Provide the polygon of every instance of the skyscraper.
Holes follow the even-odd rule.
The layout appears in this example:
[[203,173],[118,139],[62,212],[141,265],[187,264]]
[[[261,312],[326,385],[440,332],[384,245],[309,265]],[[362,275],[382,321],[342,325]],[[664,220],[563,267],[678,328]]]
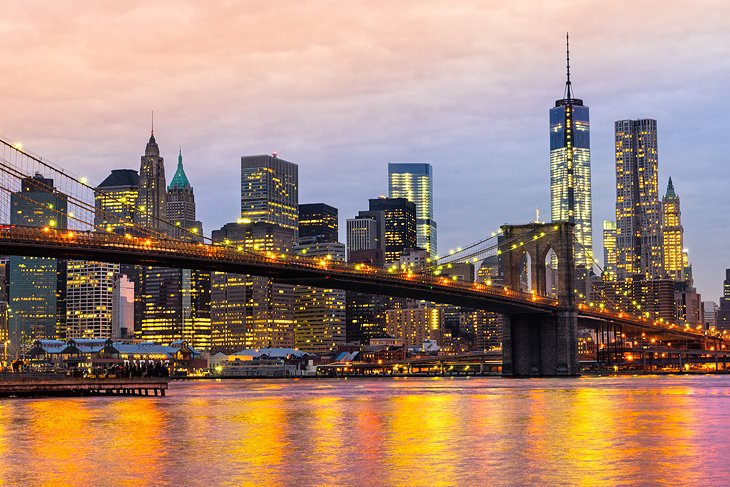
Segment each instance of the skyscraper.
[[313,238],[321,242],[338,242],[338,209],[323,203],[313,203],[311,204],[300,204],[298,207],[299,215],[298,232],[300,241]]
[[551,215],[552,221],[567,221],[575,223],[576,251],[576,265],[590,270],[593,266],[592,216],[589,109],[582,100],[573,97],[570,75],[569,49],[566,67],[567,75],[564,96],[555,102],[555,107],[550,110],[550,165]]
[[100,231],[109,231],[117,233],[124,233],[133,228],[139,191],[139,175],[136,170],[126,169],[114,169],[108,177],[95,188],[95,226]]
[[[137,209],[139,193],[139,175],[136,170],[128,169],[113,169],[110,174],[95,188],[95,226],[98,231],[111,232],[119,234],[135,233],[134,224],[138,220]],[[135,297],[134,301],[135,311],[130,319],[137,327],[138,332],[141,324],[142,309],[141,296],[141,283],[143,279],[142,267],[129,264],[122,264],[118,266],[116,280],[120,279],[122,275],[127,276],[132,281],[131,288]],[[112,316],[118,311],[115,306],[118,301],[113,300]],[[128,333],[132,335],[135,330],[125,324]],[[114,326],[112,326],[112,337],[119,338],[118,334],[114,337]],[[87,270],[92,273],[92,269]]]
[[157,267],[145,267],[142,285],[141,300],[142,306],[141,339],[168,345],[171,341],[184,340],[193,348],[205,350],[210,348],[211,333],[210,324],[210,273],[203,271]]
[[[233,352],[246,348],[265,347],[292,347],[294,343],[294,297],[293,286],[277,282],[271,278],[220,272],[214,272],[212,276],[211,305],[212,346],[214,350]],[[212,231],[212,238],[215,243],[236,247],[243,251],[285,253],[291,252],[294,242],[294,231],[279,225],[263,222],[251,222],[247,220],[226,224],[221,229]]]
[[437,225],[433,218],[433,181],[432,166],[427,163],[388,163],[389,185],[389,198],[405,198],[416,205],[417,246],[426,250],[432,259],[437,256]]
[[607,220],[603,220],[603,273],[602,278],[606,280],[612,280],[616,279],[617,252],[616,243],[616,225],[615,221]]
[[[10,256],[8,265],[9,297],[11,312],[9,322],[10,339],[17,350],[26,346],[34,339],[43,337],[48,338],[55,337],[57,327],[62,329],[65,316],[65,272],[66,262],[51,258]],[[22,179],[20,191],[12,193],[10,199],[11,210],[10,221],[12,225],[66,229],[67,200],[65,195],[56,191],[53,180],[36,173],[36,176]]]
[[298,165],[279,159],[275,152],[271,155],[242,156],[241,161],[241,218],[250,220],[254,222],[262,222],[276,224],[296,232],[298,228]]
[[719,307],[716,313],[716,326],[718,330],[730,330],[730,269],[726,269],[726,274],[723,283],[723,295],[720,299]]
[[[155,267],[149,267],[144,270],[144,277],[141,284],[142,292],[142,310],[141,333],[142,338],[164,344],[177,340],[185,340],[191,347],[205,350],[211,347],[210,299],[211,284],[209,271]],[[202,240],[202,224],[196,220],[196,208],[193,190],[184,171],[180,150],[177,169],[167,190],[165,213],[161,215],[164,221],[169,223],[164,233],[182,240],[191,241]]]
[[[230,223],[213,233],[213,241],[257,252],[290,253],[297,240],[298,228],[298,165],[279,158],[276,153],[269,155],[243,156],[241,160],[241,219],[236,223]],[[293,286],[277,282],[269,278],[222,273],[213,273],[212,305],[214,345],[217,349],[232,350],[242,339],[247,347],[292,347],[294,342],[294,297]]]
[[[335,351],[338,345],[344,344],[346,340],[346,294],[343,290],[298,285],[295,289],[295,315],[294,344],[296,348],[305,351],[320,354],[325,354]],[[302,241],[294,250],[310,258],[322,258],[337,262],[345,262],[345,245],[338,242],[323,242],[317,241],[317,237],[311,237],[307,240]]]
[[119,264],[73,260],[69,260],[67,266],[66,299],[66,311],[65,330],[59,330],[59,335],[68,338],[112,338],[113,310],[114,303],[113,296],[114,281],[119,277]]
[[384,218],[384,235],[383,239],[384,259],[386,265],[398,262],[401,254],[404,249],[417,247],[416,216],[416,205],[405,198],[377,198],[369,200],[369,208],[371,212],[383,212]]
[[658,189],[658,159],[657,126],[656,120],[649,119],[615,121],[616,195],[617,271],[619,280],[634,276],[645,278],[663,278],[662,225],[662,215]]
[[663,261],[664,271],[675,281],[683,281],[685,264],[684,262],[683,229],[681,222],[680,200],[675,191],[671,177],[668,182],[667,190],[662,202],[663,216]]
[[[353,252],[364,250],[369,250],[382,249],[382,236],[384,233],[384,216],[382,212],[360,212],[361,214],[352,219],[347,219],[346,224],[346,240],[348,256]],[[379,213],[379,215],[371,215],[363,216],[362,213]]]
[[167,199],[165,177],[164,160],[160,155],[159,147],[152,132],[142,157],[139,175],[139,185],[135,224],[164,234],[170,230],[164,222],[167,214]]
[[[385,215],[383,211],[360,211],[357,217],[346,221],[347,262],[352,263],[364,263],[370,266],[382,267],[384,263],[383,251],[384,253]],[[347,291],[346,296],[346,342],[368,343],[370,338],[385,335],[385,312],[389,299],[383,296]]]
[[193,188],[190,184],[183,168],[183,158],[180,150],[178,158],[178,165],[175,173],[167,189],[167,202],[166,219],[173,227],[169,233],[176,238],[188,241],[202,241],[202,223],[196,220],[196,209]]
[[[337,346],[345,343],[346,334],[346,295],[344,290],[297,285],[294,290],[295,296],[295,306],[294,345],[298,349],[319,354],[324,354],[335,351]],[[293,250],[309,258],[322,258],[337,262],[345,262],[345,245],[338,242],[338,212],[335,207],[321,203],[299,205],[299,243]]]

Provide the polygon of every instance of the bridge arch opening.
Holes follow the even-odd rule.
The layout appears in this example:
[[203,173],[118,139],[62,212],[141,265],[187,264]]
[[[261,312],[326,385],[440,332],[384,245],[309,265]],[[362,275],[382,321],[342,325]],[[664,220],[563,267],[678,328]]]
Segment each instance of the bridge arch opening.
[[547,297],[557,298],[558,294],[558,274],[559,262],[557,254],[550,245],[544,253],[544,256],[541,261],[544,266],[544,275],[545,279],[544,294]]
[[535,288],[534,286],[535,282],[533,274],[533,259],[529,252],[523,251],[519,259],[519,269],[520,273],[519,278],[519,290],[526,293],[532,292]]

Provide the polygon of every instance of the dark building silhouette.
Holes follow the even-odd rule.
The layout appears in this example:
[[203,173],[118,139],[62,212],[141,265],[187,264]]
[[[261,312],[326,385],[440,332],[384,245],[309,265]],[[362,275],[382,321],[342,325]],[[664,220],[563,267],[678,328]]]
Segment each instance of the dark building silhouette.
[[716,313],[716,326],[718,330],[730,330],[730,269],[726,269],[726,277],[723,283],[723,295],[720,299],[720,305]]
[[369,212],[383,212],[384,222],[384,234],[383,238],[384,260],[386,265],[392,264],[398,261],[404,249],[417,247],[416,205],[405,198],[378,198],[369,200]]
[[299,237],[300,241],[311,240],[313,239],[319,242],[338,242],[338,209],[323,203],[313,203],[311,204],[301,204],[298,206],[299,212]]

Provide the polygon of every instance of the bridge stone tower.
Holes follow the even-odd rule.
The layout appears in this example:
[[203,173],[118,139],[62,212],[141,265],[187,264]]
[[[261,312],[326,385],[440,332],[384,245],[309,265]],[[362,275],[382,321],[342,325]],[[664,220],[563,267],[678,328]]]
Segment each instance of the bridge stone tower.
[[559,304],[558,310],[552,314],[531,313],[506,315],[503,339],[503,375],[519,377],[534,376],[576,376],[580,371],[577,358],[577,311],[574,294],[575,282],[574,223],[566,222],[534,223],[524,225],[505,225],[501,227],[507,247],[502,250],[502,269],[505,285],[514,290],[519,290],[524,255],[528,255],[532,280],[532,289],[539,296],[546,296],[546,273],[545,262],[551,249],[557,258],[557,297]]

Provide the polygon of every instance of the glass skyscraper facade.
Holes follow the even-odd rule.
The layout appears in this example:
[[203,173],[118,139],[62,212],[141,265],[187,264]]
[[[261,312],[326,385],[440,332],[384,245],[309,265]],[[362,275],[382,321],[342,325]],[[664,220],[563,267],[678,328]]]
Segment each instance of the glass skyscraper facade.
[[593,262],[592,211],[591,188],[591,166],[589,108],[583,105],[583,101],[572,97],[570,90],[566,90],[566,98],[557,100],[554,108],[550,109],[550,178],[551,200],[551,217],[553,221],[569,221],[575,223],[575,236],[578,243],[576,250],[576,264],[591,270]]
[[664,276],[663,264],[662,213],[658,187],[658,156],[657,121],[652,119],[615,121],[616,200],[617,266],[618,279],[623,279],[634,276],[645,278],[659,278]]
[[433,179],[432,166],[427,163],[389,163],[388,167],[389,187],[389,198],[405,198],[416,205],[417,246],[428,251],[431,258],[437,257],[437,225],[433,218]]
[[[9,329],[10,339],[16,350],[27,348],[34,338],[55,338],[57,329],[62,329],[65,316],[65,262],[52,258],[11,256],[8,263],[9,297],[10,306]],[[53,180],[38,174],[21,180],[21,190],[11,194],[10,201],[11,208],[10,221],[11,225],[67,229],[67,200],[64,194],[56,192]]]

